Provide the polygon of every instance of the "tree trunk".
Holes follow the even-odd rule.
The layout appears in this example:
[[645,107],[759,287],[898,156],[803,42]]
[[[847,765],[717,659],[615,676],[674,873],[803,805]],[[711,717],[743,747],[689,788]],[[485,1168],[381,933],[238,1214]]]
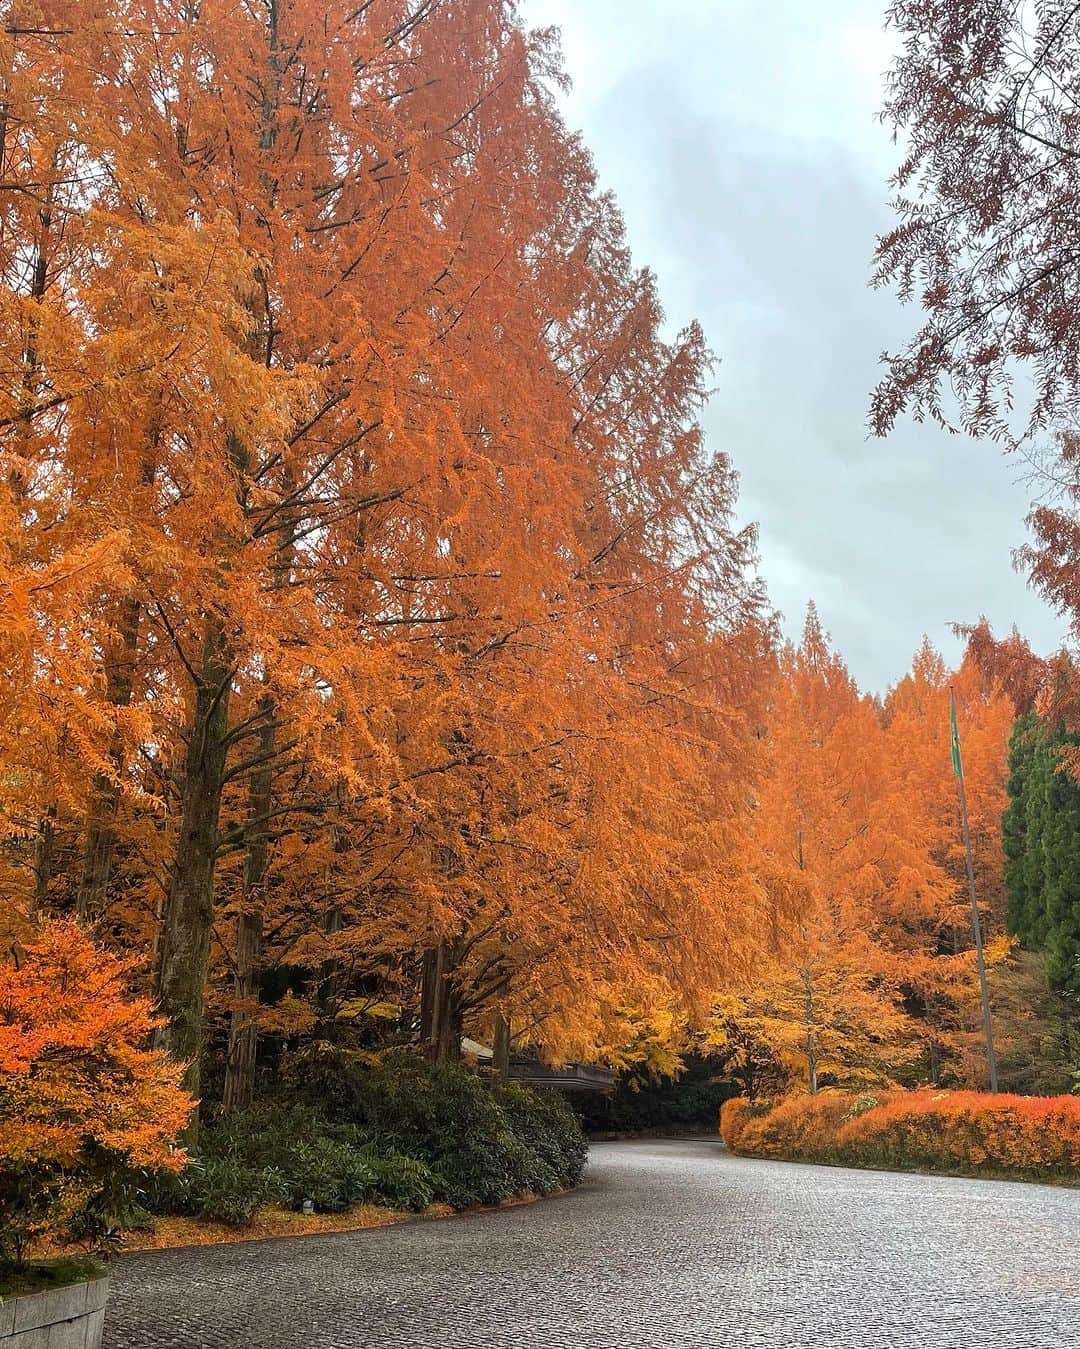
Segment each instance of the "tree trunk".
[[463,1019],[464,1014],[460,994],[454,976],[456,957],[452,945],[441,939],[436,947],[424,956],[422,976],[421,1017],[420,1039],[428,1056],[438,1062],[456,1062],[460,1060]]
[[250,1008],[257,998],[262,946],[264,900],[269,851],[268,824],[271,805],[273,772],[272,761],[276,730],[274,700],[268,693],[260,699],[256,757],[262,760],[252,771],[249,786],[248,832],[243,880],[242,906],[238,916],[235,959],[234,994],[237,1004],[230,1015],[230,1032],[223,1100],[225,1110],[243,1109],[253,1098],[258,1035],[257,1019]]
[[803,967],[802,974],[805,998],[806,1038],[806,1048],[809,1090],[811,1095],[816,1095],[818,1090],[818,1080],[815,1011],[813,992],[809,968]]
[[47,910],[49,889],[51,883],[55,856],[55,827],[56,809],[53,805],[40,821],[34,842],[33,857],[33,871],[34,883],[31,904],[31,919]]
[[418,1038],[420,1045],[426,1048],[431,1043],[434,1020],[435,985],[435,964],[438,952],[436,947],[425,952],[421,961],[420,984],[420,1000]]
[[509,1020],[500,1012],[496,1014],[494,1031],[492,1068],[494,1077],[500,1081],[505,1081],[509,1075],[511,1040]]
[[437,1058],[442,1023],[445,1018],[446,962],[447,951],[445,942],[441,941],[424,955],[422,970],[420,1040],[427,1054],[433,1058]]
[[248,906],[258,902],[255,896],[244,895],[245,908],[238,915],[235,958],[234,993],[237,1003],[231,1012],[229,1042],[223,1098],[223,1106],[226,1111],[240,1110],[249,1106],[253,1097],[258,1036],[257,1021],[251,1009],[258,993],[258,978],[262,947],[262,911]]
[[[165,906],[157,993],[165,1022],[156,1033],[155,1043],[185,1065],[183,1085],[197,1097],[199,1088],[199,1055],[202,1043],[204,1000],[212,929],[214,873],[218,846],[218,824],[227,750],[227,733],[232,673],[227,639],[220,619],[212,615],[207,618],[193,714],[189,730],[184,770],[180,827]],[[189,1142],[197,1131],[197,1115],[190,1129]]]
[[435,1058],[438,1063],[458,1063],[461,1058],[461,1044],[463,1029],[463,1013],[457,988],[451,972],[444,974],[442,999],[443,1011],[439,1021],[438,1036],[435,1046]]
[[[119,776],[123,766],[123,739],[119,728],[114,728],[110,740],[108,755],[112,768],[112,773],[100,772],[94,775],[87,812],[85,840],[80,878],[76,896],[76,913],[80,919],[94,921],[104,912],[116,840],[115,822],[120,798]],[[128,597],[121,601],[116,643],[106,655],[106,701],[111,707],[123,709],[131,705],[142,606],[135,597]]]

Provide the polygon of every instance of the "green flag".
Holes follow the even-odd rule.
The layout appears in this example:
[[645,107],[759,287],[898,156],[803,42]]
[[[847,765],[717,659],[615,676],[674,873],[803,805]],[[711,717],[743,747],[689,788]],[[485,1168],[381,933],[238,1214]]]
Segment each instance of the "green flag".
[[954,696],[952,688],[950,688],[950,732],[952,765],[955,776],[959,779],[963,779],[963,770]]

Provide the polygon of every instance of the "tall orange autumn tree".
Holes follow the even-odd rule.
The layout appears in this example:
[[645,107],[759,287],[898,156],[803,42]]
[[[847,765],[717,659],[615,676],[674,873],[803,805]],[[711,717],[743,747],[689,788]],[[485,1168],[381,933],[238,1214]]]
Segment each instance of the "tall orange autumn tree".
[[[750,994],[730,996],[718,1007],[713,1039],[722,1045],[766,1047],[815,1093],[821,1081],[848,1083],[904,1078],[978,1077],[980,1048],[968,1027],[975,1002],[972,939],[956,787],[949,754],[948,688],[955,685],[960,712],[978,886],[993,937],[1001,937],[1002,854],[999,823],[1003,803],[1007,742],[1015,705],[970,653],[954,676],[927,643],[917,654],[912,669],[880,704],[860,694],[839,657],[830,649],[812,606],[800,646],[785,648],[766,726],[770,771],[762,785],[758,814],[759,875],[772,905],[772,954]],[[991,957],[1001,959],[1005,947],[991,943]]]
[[988,678],[970,650],[955,673],[948,672],[941,657],[924,641],[909,674],[891,690],[885,702],[886,737],[894,774],[896,808],[918,820],[918,834],[930,860],[939,868],[947,889],[932,896],[918,887],[897,896],[882,914],[883,933],[905,965],[905,986],[910,1004],[920,1014],[931,1080],[937,1082],[948,1062],[966,1078],[981,1082],[987,1068],[981,1037],[969,1031],[975,1004],[972,927],[958,794],[949,754],[949,687],[954,688],[962,750],[980,919],[990,961],[1000,961],[1005,954],[1004,933],[1003,855],[1000,823],[1006,800],[1007,748],[1016,706],[997,680]]
[[[11,168],[21,176],[6,236],[13,291],[25,257],[43,258],[11,305],[7,328],[12,575],[41,580],[53,558],[84,580],[41,589],[28,620],[20,590],[4,608],[53,747],[29,772],[13,739],[9,778],[20,816],[8,862],[39,909],[72,909],[154,958],[164,1045],[196,1088],[208,1006],[228,1020],[226,1101],[250,1098],[260,1016],[283,1025],[284,1008],[260,1011],[259,974],[274,963],[300,972],[307,1010],[289,1007],[294,1030],[377,988],[418,1014],[414,1029],[435,1053],[456,1054],[462,1027],[506,1023],[552,1053],[613,1048],[641,1005],[701,1004],[708,983],[753,945],[745,834],[768,625],[752,570],[754,535],[734,525],[731,465],[705,451],[697,423],[709,358],[696,328],[665,341],[653,283],[631,266],[617,213],[553,109],[551,37],[525,34],[499,0],[414,6],[381,0],[360,7],[279,0],[251,9],[93,0],[75,32],[48,2],[5,37]],[[62,248],[37,203],[49,173],[64,191]]]
[[728,1010],[725,1017],[746,1026],[803,1079],[812,1094],[824,1080],[873,1080],[910,1056],[912,1036],[900,1000],[899,983],[887,952],[879,944],[875,920],[885,897],[906,883],[916,848],[885,806],[886,761],[878,708],[860,692],[838,656],[832,651],[811,604],[800,645],[785,647],[768,718],[769,774],[762,785],[756,823],[761,879],[772,906],[772,953],[761,980],[741,1006]]

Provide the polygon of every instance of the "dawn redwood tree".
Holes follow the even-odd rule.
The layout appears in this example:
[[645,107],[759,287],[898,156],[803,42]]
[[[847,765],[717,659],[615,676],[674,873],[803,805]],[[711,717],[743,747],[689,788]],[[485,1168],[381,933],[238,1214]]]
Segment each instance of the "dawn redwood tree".
[[0,74],[5,90],[0,146],[5,182],[0,233],[0,322],[3,485],[10,601],[20,621],[23,695],[32,701],[36,752],[12,757],[23,790],[43,783],[33,858],[35,908],[48,904],[59,828],[76,835],[85,816],[83,857],[62,888],[82,912],[98,910],[114,851],[111,819],[130,784],[126,754],[150,734],[145,708],[131,709],[144,577],[173,574],[187,544],[170,511],[179,499],[175,469],[193,467],[192,439],[216,417],[215,389],[228,388],[236,369],[230,359],[238,296],[249,269],[225,220],[196,223],[170,214],[147,225],[159,176],[152,156],[134,155],[130,127],[117,117],[98,115],[116,78],[123,19],[110,5],[86,6],[74,28],[62,6],[42,5],[28,12],[12,4],[0,46]]
[[[312,747],[335,702],[378,706],[366,687],[378,627],[414,624],[412,616],[396,617],[397,573],[420,559],[406,532],[414,516],[430,549],[440,544],[427,522],[442,520],[487,490],[486,471],[462,432],[462,402],[472,392],[457,372],[466,353],[475,389],[483,355],[464,346],[476,333],[462,323],[469,301],[498,277],[498,219],[479,203],[499,197],[498,175],[515,162],[506,154],[489,173],[464,142],[471,117],[498,118],[511,138],[514,100],[526,70],[524,45],[497,5],[409,9],[387,3],[329,14],[307,4],[275,4],[243,15],[213,6],[149,14],[130,28],[123,77],[108,86],[142,151],[125,162],[159,167],[154,184],[123,185],[126,208],[159,220],[172,216],[225,221],[243,257],[228,385],[217,386],[237,399],[187,433],[173,528],[186,546],[187,566],[151,592],[158,647],[170,651],[168,680],[181,694],[168,713],[180,808],[163,914],[158,991],[168,1017],[160,1039],[196,1069],[210,941],[223,790],[232,778],[255,772],[248,823],[248,891],[257,905],[267,807],[266,765],[285,752],[275,729],[283,715]],[[358,517],[410,492],[409,511],[388,522],[379,546],[361,538]],[[361,566],[370,573],[356,624],[334,623]],[[242,722],[230,715],[239,686],[254,679],[264,691]],[[241,909],[242,951],[258,946],[243,929],[254,914]],[[371,737],[362,716],[344,725]],[[441,577],[438,559],[418,570]],[[192,455],[192,432],[206,436]],[[417,621],[447,622],[431,612]]]
[[[947,1059],[956,1059],[973,995],[972,944],[957,796],[949,754],[948,688],[954,682],[959,703],[979,895],[985,908],[1001,916],[1003,863],[999,833],[1006,747],[1014,704],[969,656],[954,674],[925,642],[910,671],[881,702],[861,695],[829,643],[811,606],[801,644],[784,650],[766,722],[769,771],[761,783],[757,816],[758,868],[771,913],[770,956],[759,964],[752,988],[739,994],[738,1025],[773,1049],[778,1058],[814,1092],[822,1080],[868,1081],[915,1070],[923,1055],[931,1078],[937,1082]],[[990,953],[1004,954],[1000,940]]]
[[[696,421],[708,358],[697,329],[663,343],[654,285],[631,269],[618,216],[595,190],[590,163],[560,125],[539,82],[521,84],[512,41],[500,90],[516,100],[497,108],[493,92],[456,133],[470,171],[443,208],[453,236],[452,273],[437,278],[440,295],[464,283],[469,304],[452,310],[420,392],[444,383],[438,417],[447,418],[453,466],[406,490],[359,533],[336,535],[340,555],[358,564],[338,602],[365,638],[338,684],[351,702],[377,707],[354,754],[336,827],[352,860],[367,858],[368,880],[335,896],[333,924],[307,924],[300,948],[312,968],[405,968],[417,947],[428,950],[425,1005],[435,1052],[455,1054],[462,1018],[489,1017],[496,1004],[550,1048],[591,1044],[611,1019],[594,1009],[599,988],[611,1006],[628,980],[700,996],[705,972],[745,915],[735,836],[746,805],[738,790],[753,757],[752,712],[766,638],[760,591],[747,576],[754,538],[730,523],[736,483],[727,462],[704,454]],[[459,33],[426,23],[414,33],[419,54],[432,42],[448,62],[464,60]],[[484,173],[500,184],[498,230],[487,233],[474,218]],[[641,770],[642,744],[656,744],[654,783]],[[366,467],[377,483],[379,435],[368,441]],[[516,127],[538,172],[523,175]],[[687,905],[687,877],[706,901]],[[662,790],[685,761],[679,789]]]
[[876,930],[880,909],[908,884],[906,870],[911,853],[890,799],[891,778],[878,707],[859,690],[822,629],[814,606],[810,605],[800,645],[784,648],[766,725],[770,771],[761,784],[756,824],[760,876],[770,903],[772,950],[742,1008],[741,1019],[814,1094],[824,1079],[871,1079],[910,1053],[911,1028],[900,1004],[897,971]]
[[[444,952],[432,993],[444,1007],[437,1052],[455,1053],[461,1025],[505,1024],[551,1053],[616,1051],[640,1014],[701,1007],[718,973],[745,961],[754,944],[746,826],[771,628],[753,568],[755,536],[732,521],[737,482],[728,461],[705,450],[698,421],[710,360],[697,327],[665,341],[654,281],[632,267],[618,213],[555,111],[548,82],[558,75],[550,35],[526,35],[499,0],[323,6],[295,0],[245,7],[94,0],[74,31],[57,3],[5,34],[12,155],[22,177],[8,231],[6,463],[11,557],[0,636],[30,680],[0,711],[4,766],[27,905],[76,909],[156,958],[162,1045],[185,1064],[194,1091],[208,1008],[231,1019],[226,1103],[251,1097],[260,968],[274,962],[307,972],[306,998],[266,1010],[264,1024],[296,1031],[377,987],[408,1005],[427,953]],[[35,192],[54,172],[66,191],[58,247]],[[49,759],[31,760],[19,718],[32,705],[32,730],[48,730]]]
[[905,883],[891,893],[878,921],[881,940],[895,955],[907,1004],[916,1015],[932,1081],[939,1082],[944,1071],[955,1071],[964,1047],[976,999],[972,925],[957,787],[950,760],[949,687],[954,687],[964,762],[976,888],[988,961],[998,963],[1006,956],[1001,815],[1005,805],[1006,750],[1015,710],[1012,700],[997,681],[989,678],[969,650],[957,671],[949,671],[939,654],[925,641],[913,660],[911,671],[888,693],[884,705],[887,751],[892,770],[893,807],[913,850],[921,849],[927,861],[920,867],[912,857]]

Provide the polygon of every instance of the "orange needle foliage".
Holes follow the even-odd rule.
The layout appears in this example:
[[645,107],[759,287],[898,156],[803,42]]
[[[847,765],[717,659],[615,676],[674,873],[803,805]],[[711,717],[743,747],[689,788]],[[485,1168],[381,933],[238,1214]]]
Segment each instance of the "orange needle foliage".
[[[155,950],[160,1043],[184,1063],[193,1090],[209,1017],[230,1019],[229,1103],[249,1097],[259,1025],[296,1031],[366,994],[386,995],[434,1052],[456,1054],[464,1024],[485,1033],[498,1015],[550,1055],[614,1052],[647,1008],[702,1010],[717,977],[744,964],[754,945],[747,816],[770,634],[751,533],[733,522],[736,482],[728,460],[705,451],[698,422],[710,360],[697,327],[666,339],[653,279],[633,268],[614,203],[597,190],[588,156],[560,122],[549,87],[559,76],[550,35],[524,33],[502,0],[348,4],[277,0],[258,6],[91,0],[73,32],[61,4],[46,0],[1,39],[9,116],[2,151],[9,201],[0,243],[5,278],[2,500],[16,578],[70,563],[82,581],[6,607],[42,752],[4,740],[8,884],[24,923],[39,911],[72,909],[139,950]],[[306,1006],[261,1010],[260,975],[285,969]]]
[[[699,423],[712,359],[698,327],[666,331],[653,278],[632,265],[619,213],[554,106],[560,71],[552,35],[524,32],[507,0],[270,0],[239,7],[221,0],[85,0],[72,26],[68,0],[15,1],[0,40],[0,886],[4,937],[23,940],[48,913],[73,914],[114,945],[143,956],[163,1018],[155,1033],[197,1096],[206,1045],[225,1060],[225,1106],[251,1100],[261,1037],[333,1036],[376,1006],[387,1034],[453,1058],[466,1032],[548,1055],[621,1059],[631,1041],[656,1045],[703,1021],[718,989],[758,980],[745,1015],[813,1087],[822,1077],[888,1076],[922,1054],[953,1054],[970,976],[944,713],[945,671],[929,650],[883,705],[860,694],[812,616],[802,644],[780,656],[729,460],[705,448]],[[1001,889],[995,831],[1011,703],[975,660],[957,674],[982,893],[996,913]]]
[[[837,655],[829,649],[812,606],[800,646],[785,649],[768,722],[771,771],[763,783],[757,820],[761,854],[760,872],[773,912],[772,955],[754,991],[719,1007],[715,1038],[729,1043],[750,1032],[815,1093],[821,1083],[886,1081],[897,1073],[938,1075],[966,1052],[965,1026],[972,999],[972,957],[958,801],[949,755],[948,674],[940,657],[924,644],[912,668],[881,704],[860,694]],[[1003,863],[999,822],[1004,803],[1005,754],[1015,706],[969,657],[953,678],[959,706],[979,895],[1000,920]]]

